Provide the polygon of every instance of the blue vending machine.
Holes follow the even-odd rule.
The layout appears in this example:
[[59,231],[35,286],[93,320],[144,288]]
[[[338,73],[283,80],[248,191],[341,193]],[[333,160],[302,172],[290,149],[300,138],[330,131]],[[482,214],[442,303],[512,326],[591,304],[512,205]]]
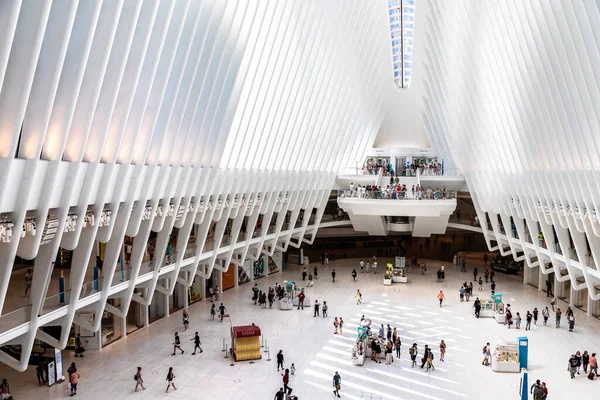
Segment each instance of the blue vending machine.
[[518,337],[519,356],[520,368],[525,368],[525,370],[528,366],[528,337]]

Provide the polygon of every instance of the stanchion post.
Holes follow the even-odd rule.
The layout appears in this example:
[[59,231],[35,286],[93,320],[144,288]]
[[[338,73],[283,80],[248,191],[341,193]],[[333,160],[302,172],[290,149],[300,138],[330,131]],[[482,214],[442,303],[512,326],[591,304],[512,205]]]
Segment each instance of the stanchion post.
[[227,350],[226,339],[227,338],[223,338],[223,346],[222,351],[226,351]]
[[225,353],[226,353],[224,358],[230,358],[228,356],[227,345],[225,345]]

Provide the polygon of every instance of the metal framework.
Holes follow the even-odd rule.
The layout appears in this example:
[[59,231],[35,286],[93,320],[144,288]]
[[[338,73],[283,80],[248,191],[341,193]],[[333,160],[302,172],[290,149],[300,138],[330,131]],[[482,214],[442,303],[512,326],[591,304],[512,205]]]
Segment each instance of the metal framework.
[[[370,61],[389,55],[384,31],[385,7],[380,9],[362,1],[227,0],[193,0],[37,1],[5,0],[0,5],[0,240],[0,311],[4,304],[16,255],[35,260],[31,304],[24,310],[25,320],[13,327],[10,314],[0,317],[0,344],[22,345],[20,360],[0,352],[0,361],[24,371],[36,338],[63,349],[72,323],[97,331],[100,317],[91,324],[79,318],[76,311],[84,307],[99,316],[106,310],[120,317],[126,316],[132,300],[147,305],[155,292],[172,294],[176,284],[191,286],[195,275],[207,279],[214,268],[224,270],[231,264],[313,240],[339,167],[362,159],[365,148],[372,143],[383,117],[383,89],[388,77],[385,66]],[[53,263],[60,248],[74,251],[67,304],[47,313],[44,306]],[[83,280],[95,244],[106,243],[102,288],[90,295]],[[134,237],[130,277],[125,283],[112,280],[125,235]],[[149,266],[141,261],[150,232],[157,232],[156,260]],[[179,228],[175,260],[163,259],[172,228]],[[54,324],[64,328],[58,340],[39,329]],[[194,248],[187,246],[193,225],[198,233]],[[121,308],[107,304],[107,298],[121,298]],[[243,218],[248,217],[247,235],[240,234]],[[222,239],[228,222],[232,227],[230,238]],[[215,225],[214,241],[207,241],[207,232]],[[260,214],[264,229],[255,230]],[[298,223],[301,210],[306,217]]]
[[585,308],[595,316],[598,312],[600,273],[599,175],[600,101],[600,37],[594,28],[600,24],[600,6],[599,2],[521,1],[506,0],[489,2],[461,0],[451,2],[426,0],[429,18],[427,24],[423,116],[434,146],[453,159],[465,175],[480,221],[488,226],[483,231],[490,248],[526,261],[526,282],[536,282],[542,289],[544,276],[553,274],[558,290],[571,304]]

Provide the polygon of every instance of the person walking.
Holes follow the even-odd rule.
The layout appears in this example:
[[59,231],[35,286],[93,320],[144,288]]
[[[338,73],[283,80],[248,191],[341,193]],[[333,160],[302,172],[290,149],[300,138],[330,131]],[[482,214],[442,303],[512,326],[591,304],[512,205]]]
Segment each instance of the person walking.
[[414,344],[409,348],[409,353],[411,360],[411,368],[415,368],[414,367],[416,364],[416,358],[418,354],[418,348],[416,343],[412,343]]
[[40,361],[37,366],[36,369],[36,374],[38,381],[40,387],[46,383],[45,374],[45,367],[43,361]]
[[439,301],[440,309],[442,306],[443,301],[445,298],[445,296],[442,290],[440,290],[439,295],[438,293],[437,298]]
[[560,309],[561,308],[557,308],[555,314],[555,321],[557,330],[559,327],[560,329],[560,325],[562,313]]
[[571,314],[568,316],[569,332],[573,332],[573,331],[575,324],[575,319],[573,314]]
[[577,372],[576,370],[577,375],[580,375],[580,370],[582,363],[581,351],[577,351],[575,355],[575,357],[577,361]]
[[281,387],[278,392],[276,392],[274,399],[275,400],[285,400],[285,392],[283,387]]
[[303,309],[303,303],[305,299],[305,294],[303,289],[302,289],[298,296],[298,305],[297,310]]
[[135,375],[134,374],[134,378],[136,382],[135,389],[134,391],[137,392],[140,385],[143,390],[146,390],[146,388],[143,384],[143,380],[141,371],[142,369],[141,367],[137,367],[137,371]]
[[466,272],[467,266],[467,264],[465,259],[463,259],[461,265],[461,272]]
[[549,318],[549,311],[548,307],[545,307],[542,311],[543,321],[543,325],[546,326]]
[[445,340],[441,340],[439,347],[440,351],[440,361],[444,362],[444,358],[446,350],[446,345],[444,341]]
[[176,355],[176,351],[178,348],[181,352],[181,354],[184,354],[184,351],[181,347],[180,336],[179,338],[178,332],[175,332],[174,337],[173,347],[173,351],[172,355]]
[[362,303],[362,295],[359,289],[358,288],[355,296],[357,299],[357,305]]
[[574,379],[577,369],[577,365],[578,361],[574,354],[572,354],[568,362],[568,371],[569,369],[571,379]]
[[364,273],[364,268],[365,264],[363,260],[360,260],[359,266],[360,266],[361,273]]
[[333,269],[331,273],[333,283],[335,283],[335,279],[336,275],[335,269]]
[[590,358],[589,361],[590,373],[594,373],[596,377],[597,375],[598,377],[598,366],[597,362],[596,353],[592,353]]
[[322,307],[322,314],[323,318],[327,317],[328,306],[326,302],[327,301],[324,301]]
[[340,317],[339,320],[339,334],[342,335],[343,333],[343,326],[344,322],[342,317]]
[[533,314],[528,310],[526,314],[526,326],[525,330],[531,330],[531,323],[533,318]]
[[479,287],[479,291],[483,291],[483,281],[481,275],[478,280]]
[[320,304],[317,299],[316,301],[315,299],[314,308],[314,313],[313,317],[315,317],[319,316],[319,312]]
[[213,303],[212,303],[210,311],[211,320],[214,320],[216,313],[216,305]]
[[479,298],[477,297],[475,301],[473,306],[474,308],[474,314],[478,319],[480,316],[481,306],[481,302]]
[[552,288],[552,282],[549,278],[546,282],[546,287],[547,297],[553,297]]
[[351,274],[353,278],[354,283],[356,280],[357,273],[355,269],[354,268]]
[[25,276],[25,282],[26,286],[24,294],[22,297],[25,298],[27,297],[31,289],[32,283],[33,278],[32,269],[28,268],[26,271]]
[[434,356],[432,350],[429,348],[427,355],[426,366],[426,372],[429,372],[430,367],[431,368],[434,370],[435,370],[435,368],[433,364],[433,360]]
[[226,307],[222,304],[224,303],[220,303],[219,310],[220,321],[222,324],[225,313]]
[[462,285],[459,290],[459,292],[460,302],[464,302],[465,289]]
[[[401,341],[400,337],[395,337],[393,341],[394,345],[394,348],[396,352],[396,358],[400,359],[401,353]],[[395,330],[397,328],[394,328],[394,332]]]
[[489,365],[490,358],[489,357],[491,352],[490,349],[490,343],[488,342],[483,348],[483,354],[484,358],[482,362],[482,365],[486,366],[490,366]]
[[333,393],[339,398],[341,397],[339,391],[340,393],[341,387],[341,377],[338,372],[339,371],[335,371],[335,373],[333,377],[333,386],[334,388]]
[[374,260],[372,266],[374,275],[375,273],[376,275],[377,265],[378,267],[377,263],[377,262],[378,261]]
[[537,323],[539,312],[536,306],[533,311],[533,319],[534,325],[537,325]]
[[515,323],[516,329],[520,329],[521,323],[521,317],[519,312],[516,313]]
[[289,369],[285,369],[284,373],[282,375],[283,377],[284,391],[287,391],[287,394],[290,395],[293,390],[289,385],[290,376],[289,371]]
[[201,354],[203,351],[200,346],[201,344],[201,343],[198,332],[195,332],[194,338],[190,339],[190,341],[194,341],[194,350],[192,354],[193,355],[197,354],[196,353],[197,348]]
[[334,334],[338,334],[339,323],[338,318],[339,317],[335,317],[333,324],[335,329],[334,330]]
[[84,357],[83,354],[85,351],[80,334],[79,332],[76,337],[75,344],[75,357]]
[[305,281],[307,276],[307,272],[306,267],[304,267],[301,276],[302,274],[302,280]]
[[552,311],[555,312],[555,308],[556,300],[553,296],[550,302],[551,308],[552,306]]
[[188,331],[187,330],[189,326],[189,315],[186,309],[184,309],[182,315],[184,330],[184,331]]
[[587,374],[588,367],[590,362],[590,356],[587,350],[582,354],[581,358],[581,362],[585,373]]
[[69,375],[70,393],[71,391],[70,397],[75,396],[77,393],[77,385],[80,378],[80,374],[76,368],[73,368],[72,372]]
[[166,379],[168,383],[167,385],[166,392],[168,392],[170,387],[172,386],[174,390],[178,390],[177,389],[174,383],[175,377],[176,377],[173,370],[173,367],[169,367],[169,370]]
[[474,281],[477,281],[478,269],[476,267],[473,269],[473,273]]
[[313,269],[314,277],[315,280],[319,279],[318,278],[318,268],[316,264]]
[[488,269],[485,269],[484,274],[485,283],[488,283],[489,276],[489,272]]
[[0,384],[0,399],[4,400],[5,399],[9,399],[10,397],[10,386],[7,379],[5,377]]
[[278,373],[280,369],[284,369],[283,362],[284,364],[284,356],[282,350],[279,350],[276,357],[277,361],[277,369]]

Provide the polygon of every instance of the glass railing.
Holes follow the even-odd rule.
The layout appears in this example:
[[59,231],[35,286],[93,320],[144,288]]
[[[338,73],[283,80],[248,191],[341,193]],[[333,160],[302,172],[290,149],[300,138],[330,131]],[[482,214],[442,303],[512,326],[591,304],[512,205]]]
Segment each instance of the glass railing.
[[71,290],[67,290],[58,294],[47,297],[44,302],[43,308],[40,315],[44,315],[56,310],[68,304],[70,299]]
[[8,331],[30,321],[31,315],[31,304],[0,316],[0,334]]
[[276,232],[277,228],[277,226],[269,226],[268,231],[267,229],[267,234],[272,234]]
[[426,190],[413,192],[377,191],[360,191],[356,190],[345,190],[341,191],[341,195],[338,197],[345,198],[376,199],[395,200],[449,200],[456,199],[457,193],[456,191],[452,191]]
[[256,229],[253,233],[253,238],[256,238],[261,236],[262,234],[262,228],[258,228],[260,229]]

